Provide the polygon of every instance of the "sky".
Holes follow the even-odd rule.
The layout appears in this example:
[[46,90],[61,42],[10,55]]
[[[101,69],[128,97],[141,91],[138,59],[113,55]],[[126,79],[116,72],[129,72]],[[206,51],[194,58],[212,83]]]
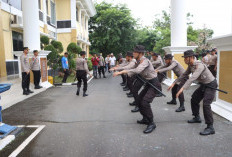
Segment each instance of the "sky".
[[[214,37],[216,36],[220,36],[232,33],[232,0],[186,0],[187,2],[187,12],[190,12],[193,16],[194,17],[190,20],[194,23],[193,26],[195,29],[202,28],[205,26],[210,29],[214,30]],[[107,2],[111,2],[115,4],[122,3],[127,5],[129,9],[131,9],[132,13],[132,16],[137,19],[140,19],[140,23],[144,26],[151,26],[155,18],[155,14],[156,15],[162,14],[162,10],[170,11],[170,1],[172,0],[104,0]],[[97,3],[104,1],[102,0],[93,0],[97,2],[99,2]]]

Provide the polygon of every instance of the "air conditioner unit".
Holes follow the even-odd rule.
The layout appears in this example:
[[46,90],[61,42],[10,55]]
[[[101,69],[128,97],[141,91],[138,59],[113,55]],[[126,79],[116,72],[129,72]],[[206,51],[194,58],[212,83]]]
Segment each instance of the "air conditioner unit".
[[23,21],[22,17],[17,15],[13,15],[11,20],[11,24],[23,25]]

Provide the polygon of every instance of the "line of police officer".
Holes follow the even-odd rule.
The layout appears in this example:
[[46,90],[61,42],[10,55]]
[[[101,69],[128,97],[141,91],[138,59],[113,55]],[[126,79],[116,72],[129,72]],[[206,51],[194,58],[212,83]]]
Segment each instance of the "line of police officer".
[[[213,118],[211,108],[210,106],[215,96],[216,91],[208,87],[209,86],[216,88],[217,87],[217,83],[215,78],[205,64],[197,60],[193,51],[189,50],[185,52],[183,57],[185,62],[188,66],[187,70],[184,70],[180,63],[173,59],[173,56],[169,54],[165,55],[164,59],[166,64],[164,65],[161,57],[157,53],[152,54],[152,58],[150,60],[144,56],[145,50],[144,46],[138,44],[134,49],[133,53],[128,52],[126,56],[126,62],[110,70],[115,71],[114,76],[123,75],[127,75],[127,84],[130,91],[134,97],[135,101],[129,104],[136,107],[132,112],[137,112],[139,111],[142,116],[142,120],[138,120],[137,123],[142,124],[146,124],[147,126],[143,133],[151,133],[156,127],[153,118],[153,113],[150,105],[155,97],[159,97],[162,95],[157,91],[160,90],[161,92],[161,84],[165,77],[166,71],[172,70],[178,78],[174,82],[167,90],[172,90],[172,100],[167,104],[176,104],[176,98],[179,98],[180,103],[180,107],[175,112],[180,112],[185,111],[184,102],[184,95],[183,91],[189,88],[194,81],[198,81],[201,85],[193,94],[191,100],[192,115],[193,113],[194,118],[188,121],[188,123],[201,123],[201,119],[199,115],[199,104],[202,99],[203,101],[203,110],[205,121],[207,126],[204,130],[200,132],[200,135],[208,135],[216,133],[213,126]],[[141,80],[136,77],[137,76],[141,77],[149,82],[144,87],[140,93],[138,93],[144,84]],[[155,86],[158,90],[153,88]],[[192,75],[189,77],[190,73]]]

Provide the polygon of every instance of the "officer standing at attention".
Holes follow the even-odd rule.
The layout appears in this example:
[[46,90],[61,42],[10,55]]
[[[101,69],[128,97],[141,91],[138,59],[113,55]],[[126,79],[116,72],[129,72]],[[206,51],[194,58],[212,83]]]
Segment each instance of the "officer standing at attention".
[[78,82],[77,86],[77,90],[76,95],[79,95],[82,82],[82,80],[84,84],[83,93],[83,97],[89,96],[86,94],[87,88],[87,74],[89,74],[91,78],[92,76],[89,72],[88,66],[87,64],[87,60],[85,59],[86,53],[85,51],[81,51],[80,54],[81,57],[77,58],[76,65],[76,75]]
[[[161,89],[161,85],[158,80],[157,78],[157,74],[154,70],[153,66],[149,60],[144,55],[145,50],[144,46],[140,45],[137,45],[134,50],[133,55],[139,65],[136,68],[128,70],[122,70],[124,71],[114,73],[114,77],[123,74],[128,74],[129,77],[139,74],[142,77],[148,81],[159,89]],[[139,106],[140,112],[144,119],[137,121],[137,123],[141,124],[145,124],[148,126],[147,127],[144,131],[144,133],[151,133],[156,127],[156,126],[153,120],[153,114],[150,103],[151,103],[158,93],[155,89],[148,85],[146,85],[139,95]]]
[[29,49],[28,47],[24,47],[23,49],[23,53],[20,57],[21,66],[22,76],[22,83],[23,95],[29,95],[31,93],[35,93],[29,89],[30,85],[30,67],[28,53],[29,53]]
[[39,89],[43,87],[39,85],[41,76],[40,67],[39,59],[38,54],[38,50],[35,50],[33,51],[34,55],[32,58],[31,63],[31,69],[33,73],[34,79],[34,81],[35,89]]
[[[173,56],[170,54],[166,54],[164,58],[166,65],[164,66],[158,67],[156,70],[156,72],[161,73],[166,72],[170,70],[174,70],[173,71],[177,77],[180,77],[185,71],[185,70],[181,64],[175,60],[173,60]],[[169,103],[168,101],[167,104],[172,104],[176,105],[177,104],[176,99],[176,95],[179,90],[183,85],[185,83],[184,81],[180,84],[175,84],[175,85],[172,89],[172,99]],[[180,112],[185,111],[184,102],[185,101],[184,97],[184,93],[182,93],[179,98],[180,106],[176,111],[176,112]],[[187,80],[186,78],[185,82]]]
[[[191,99],[191,108],[192,108],[192,112],[194,116],[194,118],[191,120],[188,121],[188,123],[201,123],[201,119],[199,115],[200,105],[199,104],[201,100],[203,100],[203,113],[204,113],[205,123],[207,124],[207,127],[204,129],[204,131],[200,132],[200,135],[210,135],[215,133],[214,127],[213,127],[213,115],[212,115],[211,104],[212,103],[215,97],[216,90],[209,88],[209,85],[210,87],[217,88],[217,82],[215,78],[204,63],[195,59],[195,55],[194,52],[192,50],[189,50],[184,52],[184,60],[185,62],[188,66],[187,70],[170,86],[169,89],[173,88],[177,82],[185,82],[184,86],[178,91],[176,97],[179,97],[180,95],[184,90],[188,89],[193,82],[193,81],[197,80],[201,84],[199,88],[195,90],[195,92],[193,94]],[[188,75],[192,74],[192,76],[188,79]],[[187,81],[185,82],[185,79],[188,79]]]
[[62,82],[62,83],[66,83],[67,77],[69,76],[69,72],[68,57],[68,53],[66,52],[65,51],[64,55],[61,60],[62,64],[62,67],[64,72],[64,76]]

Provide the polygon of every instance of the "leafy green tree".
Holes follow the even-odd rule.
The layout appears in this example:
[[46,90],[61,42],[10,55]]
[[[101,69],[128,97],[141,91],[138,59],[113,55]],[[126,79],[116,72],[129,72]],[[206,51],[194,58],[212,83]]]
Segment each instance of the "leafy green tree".
[[64,51],[62,43],[60,41],[52,40],[51,43],[51,45],[53,45],[55,49],[56,49],[58,53],[62,53]]
[[75,58],[78,56],[76,55],[80,53],[82,49],[75,43],[70,43],[67,48],[67,52],[69,53],[68,57],[69,67],[72,73],[72,71],[75,71],[75,66],[76,68],[75,62]]
[[94,17],[90,18],[89,26],[90,34],[91,50],[96,52],[103,53],[104,56],[110,53],[114,53],[116,55],[120,53],[124,53],[129,50],[130,50],[134,47],[135,43],[136,32],[135,28],[137,24],[136,25],[136,21],[131,15],[131,11],[124,5],[118,4],[120,5],[114,5],[110,3],[103,2],[99,4],[94,5],[97,11],[97,13]]
[[45,46],[49,44],[49,38],[46,36],[41,36],[40,39],[41,44],[40,42],[41,49],[44,49]]

